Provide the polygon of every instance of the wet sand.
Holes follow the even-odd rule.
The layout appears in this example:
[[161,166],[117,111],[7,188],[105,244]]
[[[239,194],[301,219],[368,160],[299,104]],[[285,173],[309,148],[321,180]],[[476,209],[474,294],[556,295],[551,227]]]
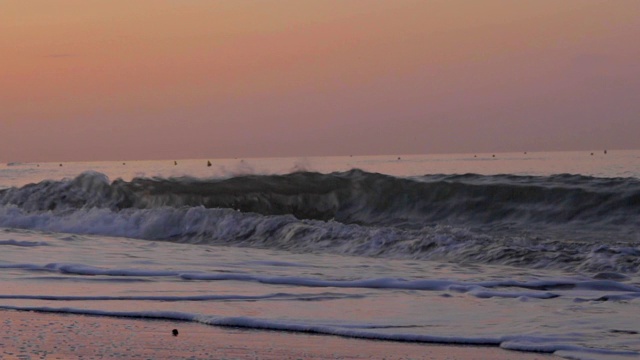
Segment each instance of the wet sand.
[[[311,359],[484,359],[511,360],[558,359],[551,355],[510,351],[492,347],[458,346],[364,340],[309,334],[216,327],[187,322],[134,319],[0,310],[0,359]],[[178,337],[171,334],[174,328],[179,331]]]

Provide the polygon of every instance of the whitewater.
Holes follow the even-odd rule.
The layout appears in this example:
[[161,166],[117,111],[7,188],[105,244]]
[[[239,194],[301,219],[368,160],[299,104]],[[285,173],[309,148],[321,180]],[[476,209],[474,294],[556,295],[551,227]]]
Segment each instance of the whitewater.
[[386,341],[485,345],[520,351],[548,353],[571,359],[628,359],[640,356],[640,151],[319,157],[301,158],[139,161],[68,163],[7,163],[0,166],[0,309],[197,322],[205,326],[237,327],[260,330],[300,332]]

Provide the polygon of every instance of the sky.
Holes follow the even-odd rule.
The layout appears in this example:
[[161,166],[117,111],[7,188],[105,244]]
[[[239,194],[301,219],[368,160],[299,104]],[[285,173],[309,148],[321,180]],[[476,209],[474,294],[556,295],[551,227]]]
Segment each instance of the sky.
[[258,157],[456,153],[625,149],[640,149],[640,0],[197,0],[0,0],[0,161],[75,161]]

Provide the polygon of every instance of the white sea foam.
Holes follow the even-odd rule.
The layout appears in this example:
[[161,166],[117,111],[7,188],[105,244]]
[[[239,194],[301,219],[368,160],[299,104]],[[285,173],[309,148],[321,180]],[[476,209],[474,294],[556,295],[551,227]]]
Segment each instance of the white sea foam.
[[[241,273],[221,273],[182,271],[177,270],[173,271],[125,268],[100,268],[83,264],[61,263],[50,263],[46,265],[1,263],[0,268],[26,269],[76,275],[120,277],[171,277],[191,281],[229,281],[252,282],[273,285],[286,285],[303,287],[388,289],[430,291],[449,291],[459,293],[465,293],[480,298],[521,298],[550,299],[565,295],[567,289],[576,291],[581,290],[604,293],[599,299],[632,299],[640,296],[640,287],[624,284],[609,280],[550,279],[525,282],[510,280],[470,282],[437,279],[409,280],[394,278],[376,278],[353,280],[334,280],[292,276],[269,276]],[[582,301],[579,297],[575,301]],[[556,289],[552,292],[546,290]]]
[[117,211],[103,208],[93,208],[55,212],[29,212],[12,205],[0,206],[0,226],[12,228],[31,229],[72,234],[90,234],[153,240],[177,241],[191,243],[279,249],[300,252],[321,252],[352,255],[397,258],[414,258],[426,260],[465,261],[587,271],[629,273],[640,269],[640,247],[610,245],[597,245],[587,242],[564,244],[560,241],[550,240],[543,245],[536,236],[514,237],[515,241],[506,241],[502,235],[494,237],[467,229],[447,226],[426,227],[415,230],[400,229],[391,227],[369,227],[332,221],[300,220],[290,215],[268,216],[225,209],[209,209],[202,207],[180,208],[129,209]]

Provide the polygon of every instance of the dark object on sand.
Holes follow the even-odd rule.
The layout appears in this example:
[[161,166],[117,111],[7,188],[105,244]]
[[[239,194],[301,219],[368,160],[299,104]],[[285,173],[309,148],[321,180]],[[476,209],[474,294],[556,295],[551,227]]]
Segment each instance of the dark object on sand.
[[172,332],[173,336],[178,336],[179,333],[177,329],[173,329]]
[[207,161],[207,166],[209,167],[213,166],[212,165],[210,161]]

